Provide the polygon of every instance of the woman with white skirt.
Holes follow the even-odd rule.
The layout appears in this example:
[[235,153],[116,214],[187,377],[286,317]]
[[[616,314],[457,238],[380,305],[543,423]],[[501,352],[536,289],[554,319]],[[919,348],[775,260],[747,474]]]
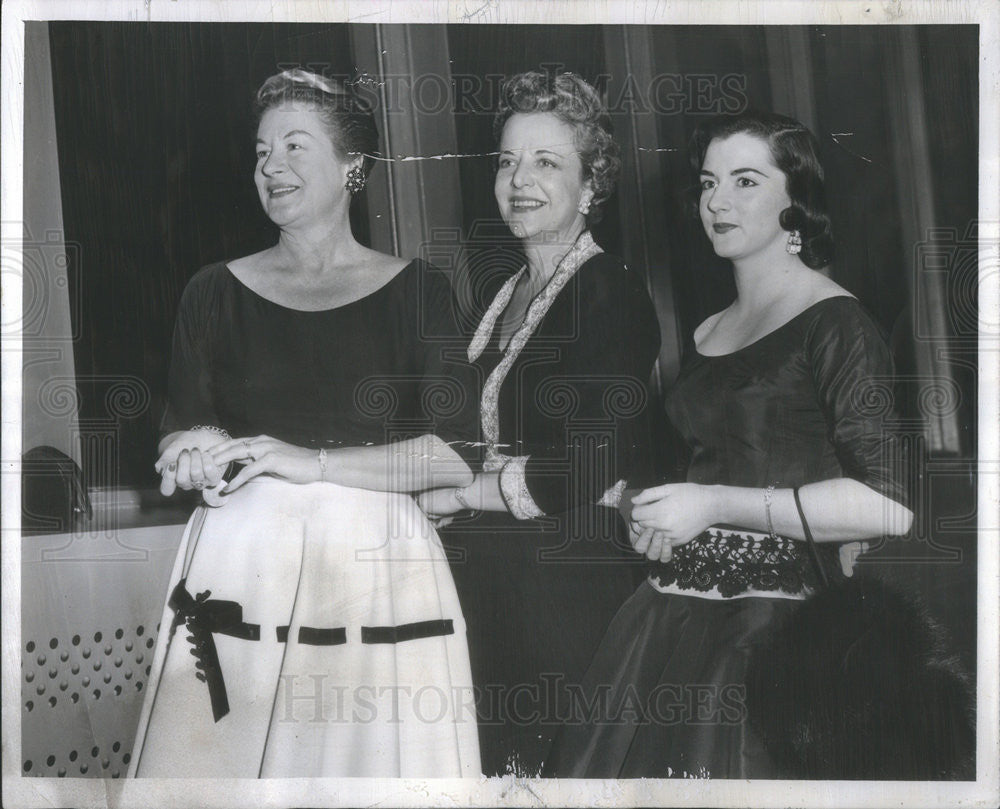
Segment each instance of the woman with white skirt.
[[[269,78],[257,93],[258,126],[255,180],[264,210],[281,231],[277,245],[260,253],[204,268],[188,283],[178,313],[160,460],[161,490],[203,489],[207,505],[198,508],[186,528],[174,567],[130,771],[140,777],[454,777],[479,775],[480,761],[464,621],[439,537],[407,492],[472,481],[463,440],[475,432],[475,383],[468,368],[448,362],[449,335],[455,334],[450,284],[443,273],[417,259],[409,262],[365,248],[352,237],[348,216],[351,198],[363,188],[379,138],[371,114],[350,91],[319,75],[296,69]],[[221,477],[232,459],[244,466],[228,485]],[[320,473],[301,475],[304,458]]]

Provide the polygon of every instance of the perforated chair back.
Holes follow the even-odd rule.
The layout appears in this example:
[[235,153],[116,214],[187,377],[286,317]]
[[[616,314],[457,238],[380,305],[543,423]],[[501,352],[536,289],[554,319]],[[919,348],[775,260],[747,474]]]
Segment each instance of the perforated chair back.
[[26,537],[22,539],[22,694],[21,705],[22,737],[21,766],[25,776],[121,778],[127,771],[172,564],[184,529],[181,525],[102,532]]

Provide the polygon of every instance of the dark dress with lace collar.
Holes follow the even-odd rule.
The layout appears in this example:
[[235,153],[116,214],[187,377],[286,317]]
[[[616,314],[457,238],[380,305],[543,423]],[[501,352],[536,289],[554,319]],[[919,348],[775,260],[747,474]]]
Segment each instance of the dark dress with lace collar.
[[[757,634],[795,609],[815,580],[804,543],[720,526],[677,548],[672,563],[654,565],[649,578],[617,613],[584,680],[584,695],[610,687],[599,712],[562,728],[548,759],[547,774],[565,777],[660,777],[765,778],[772,774],[769,761],[743,720],[741,692],[748,651]],[[893,371],[890,354],[879,328],[854,298],[843,296],[821,300],[761,339],[731,354],[705,357],[689,344],[680,375],[668,398],[667,413],[691,451],[687,481],[753,488],[786,488],[850,476],[893,500],[903,501],[903,488],[893,469],[894,445],[887,411]],[[836,546],[826,544],[820,551],[836,555]]]
[[[487,447],[484,468],[501,469],[501,488],[513,513],[483,513],[473,520],[461,519],[441,534],[451,553],[453,574],[467,622],[484,774],[537,775],[545,752],[561,720],[563,688],[579,681],[608,622],[642,577],[641,559],[630,548],[624,524],[612,502],[623,484],[642,485],[649,480],[649,400],[646,389],[659,344],[659,329],[652,304],[637,271],[626,268],[620,259],[597,251],[585,233],[573,252],[577,260],[563,264],[527,319],[530,328],[501,350],[498,326],[486,320],[472,351],[484,386],[481,414]],[[502,293],[493,313],[502,309]]]

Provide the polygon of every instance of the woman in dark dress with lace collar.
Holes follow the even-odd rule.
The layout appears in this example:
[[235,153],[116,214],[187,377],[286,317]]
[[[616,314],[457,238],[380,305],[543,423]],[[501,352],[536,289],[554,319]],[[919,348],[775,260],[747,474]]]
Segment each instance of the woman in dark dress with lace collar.
[[494,191],[501,215],[524,248],[527,265],[507,280],[488,307],[468,351],[482,378],[481,424],[486,447],[482,470],[471,486],[430,491],[418,499],[427,512],[440,517],[474,509],[479,515],[459,518],[441,537],[458,557],[452,566],[468,627],[485,774],[536,775],[565,703],[561,689],[579,681],[601,634],[620,603],[634,590],[637,556],[629,549],[626,526],[615,509],[626,481],[642,474],[649,444],[646,389],[659,344],[659,327],[641,275],[595,245],[588,228],[611,193],[620,164],[607,113],[595,90],[575,74],[526,73],[510,78],[504,85],[495,127],[500,151]]
[[817,586],[792,490],[801,487],[801,505],[822,554],[837,556],[837,542],[906,533],[912,521],[901,483],[892,476],[893,442],[882,416],[865,407],[865,395],[892,379],[890,352],[877,324],[851,295],[815,270],[829,263],[833,244],[823,198],[823,176],[813,136],[798,122],[770,113],[749,113],[700,126],[693,140],[692,159],[700,178],[700,219],[716,253],[734,262],[737,300],[698,326],[667,404],[670,419],[691,447],[687,481],[648,489],[634,498],[631,524],[633,545],[655,563],[650,577],[616,615],[586,676],[584,695],[604,694],[600,710],[562,728],[549,757],[547,774],[569,777],[776,777],[772,763],[745,722],[741,691],[750,647],[761,632],[795,610],[809,589]]

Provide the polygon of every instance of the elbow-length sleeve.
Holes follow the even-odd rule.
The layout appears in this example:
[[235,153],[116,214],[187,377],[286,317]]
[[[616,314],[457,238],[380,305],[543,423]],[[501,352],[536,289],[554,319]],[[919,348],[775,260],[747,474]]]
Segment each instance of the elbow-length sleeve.
[[525,425],[515,458],[501,473],[501,488],[514,515],[522,518],[563,513],[576,507],[601,503],[613,506],[629,481],[646,481],[650,476],[651,459],[650,434],[651,399],[649,380],[660,345],[659,327],[653,306],[638,273],[626,268],[619,259],[602,254],[583,267],[574,278],[576,289],[567,288],[560,294],[564,329],[573,339],[555,344],[560,358],[551,370],[534,377],[524,392]]
[[210,326],[214,319],[211,312],[211,299],[213,287],[209,268],[205,268],[193,277],[185,289],[178,308],[172,342],[167,404],[161,424],[161,435],[188,429],[197,425],[224,427],[213,404],[210,352],[211,341]]
[[877,324],[853,298],[844,298],[832,306],[824,307],[807,334],[806,345],[820,406],[827,419],[829,440],[845,475],[863,483],[886,497],[905,505],[910,505],[904,471],[906,466],[897,432],[893,405],[894,387],[894,369],[890,350]]

